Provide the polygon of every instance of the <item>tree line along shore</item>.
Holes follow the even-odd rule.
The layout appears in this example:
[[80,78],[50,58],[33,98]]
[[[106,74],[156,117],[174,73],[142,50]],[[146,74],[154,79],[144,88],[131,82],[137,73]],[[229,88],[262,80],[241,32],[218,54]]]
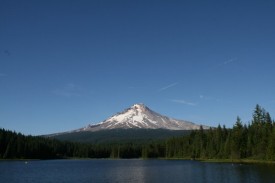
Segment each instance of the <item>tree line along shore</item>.
[[220,125],[218,127],[207,130],[200,128],[180,137],[173,137],[162,140],[142,140],[142,142],[129,142],[104,143],[100,144],[62,141],[50,138],[26,135],[8,130],[0,129],[0,159],[55,159],[78,158],[145,158],[185,159],[204,160],[215,162],[221,161],[226,162],[271,162],[275,161],[275,123],[268,112],[257,104],[253,112],[252,119],[248,124],[244,124],[238,116],[235,123],[231,129]]

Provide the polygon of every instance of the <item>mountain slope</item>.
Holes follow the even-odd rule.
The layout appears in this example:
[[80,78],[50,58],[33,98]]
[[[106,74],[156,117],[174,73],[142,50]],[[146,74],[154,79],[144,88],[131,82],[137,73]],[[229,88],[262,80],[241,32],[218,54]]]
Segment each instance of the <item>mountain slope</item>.
[[136,128],[132,129],[112,129],[108,130],[90,131],[85,131],[66,133],[60,134],[52,137],[54,138],[63,141],[77,142],[97,144],[125,144],[130,143],[141,144],[145,144],[158,140],[164,140],[173,137],[181,137],[190,134],[191,131],[187,130],[178,130],[156,129],[139,129]]
[[[122,112],[115,115],[97,124],[92,125],[88,125],[88,126],[74,131],[72,132],[87,131],[95,131],[111,129],[157,129],[180,130],[192,130],[199,129],[201,125],[186,121],[182,120],[177,120],[160,114],[150,109],[143,104],[136,104]],[[205,129],[207,129],[210,127],[205,126],[201,126]]]

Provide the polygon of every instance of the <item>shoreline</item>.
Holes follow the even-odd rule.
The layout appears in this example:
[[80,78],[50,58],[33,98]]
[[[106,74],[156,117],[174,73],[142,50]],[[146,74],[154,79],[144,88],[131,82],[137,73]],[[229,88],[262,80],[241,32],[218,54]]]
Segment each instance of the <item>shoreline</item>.
[[268,160],[264,160],[248,159],[199,159],[183,158],[158,158],[161,160],[185,160],[196,161],[204,163],[229,163],[238,164],[236,163],[243,164],[275,164],[275,161]]
[[[275,164],[275,161],[268,160],[264,160],[246,159],[199,159],[181,158],[135,158],[133,159],[146,160],[157,160],[155,159],[162,160],[183,160],[196,161],[204,163],[230,163],[237,164],[235,163],[244,164]],[[20,161],[24,162],[33,161],[55,160],[100,160],[100,158],[77,158],[71,157],[73,158],[69,158],[45,159],[0,159],[0,163],[2,161]],[[103,158],[101,159],[110,160],[130,160],[132,159],[114,158]]]
[[267,160],[263,160],[247,159],[198,159],[198,161],[209,163],[233,163],[250,164],[275,164],[275,161]]

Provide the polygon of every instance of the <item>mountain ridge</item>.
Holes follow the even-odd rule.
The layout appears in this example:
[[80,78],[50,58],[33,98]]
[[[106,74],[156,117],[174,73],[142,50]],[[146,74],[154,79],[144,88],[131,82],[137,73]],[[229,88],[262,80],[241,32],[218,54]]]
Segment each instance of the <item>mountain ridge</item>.
[[143,129],[158,129],[179,130],[197,130],[202,126],[203,129],[209,129],[209,127],[204,125],[196,124],[192,122],[184,120],[180,120],[168,117],[160,114],[152,110],[148,107],[142,103],[138,103],[140,104],[135,104],[128,108],[110,117],[103,121],[96,124],[90,124],[87,126],[73,131],[71,132],[92,131],[96,131],[110,129],[136,129],[134,128]]

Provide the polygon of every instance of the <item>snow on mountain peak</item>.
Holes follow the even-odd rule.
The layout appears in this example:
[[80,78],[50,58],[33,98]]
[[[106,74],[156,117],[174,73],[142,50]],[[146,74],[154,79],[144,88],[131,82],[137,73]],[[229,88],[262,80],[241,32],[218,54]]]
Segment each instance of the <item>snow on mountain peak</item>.
[[[118,128],[123,129],[133,128],[158,129],[158,128],[174,130],[188,130],[199,129],[200,127],[201,126],[187,121],[173,119],[162,115],[155,112],[150,109],[140,102],[139,104],[135,104],[129,108],[125,109],[123,112],[118,113],[103,121],[97,124],[93,125],[87,125],[89,126],[81,129],[84,131],[95,131],[107,129],[114,129]],[[202,127],[206,129],[210,127],[206,126]]]
[[140,104],[135,104],[129,108],[134,109],[141,111],[145,111],[147,107],[142,103],[138,103]]

